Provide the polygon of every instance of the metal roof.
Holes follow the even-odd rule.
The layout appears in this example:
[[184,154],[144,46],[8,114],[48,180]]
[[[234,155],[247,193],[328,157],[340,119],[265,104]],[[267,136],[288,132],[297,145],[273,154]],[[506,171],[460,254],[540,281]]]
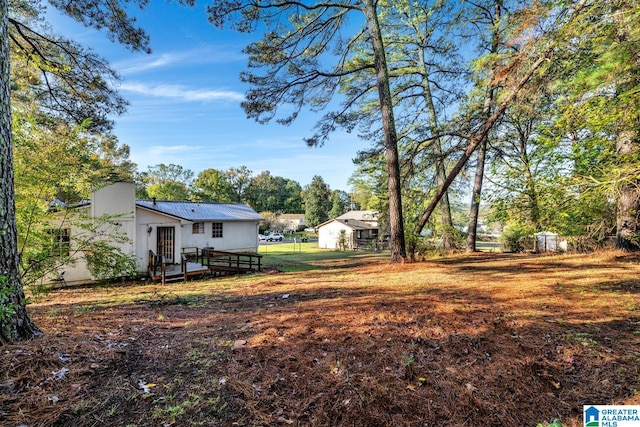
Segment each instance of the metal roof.
[[340,219],[336,218],[335,221],[341,223],[354,230],[356,230],[377,229],[377,225],[373,225],[369,223],[354,219]]
[[299,213],[301,214],[282,214],[278,215],[278,218],[281,219],[301,219],[303,218],[305,214],[303,213]]
[[135,205],[141,207],[157,212],[194,222],[207,221],[260,221],[264,219],[251,208],[245,204],[239,203],[219,203],[197,202],[169,201],[148,201],[138,200]]
[[362,221],[353,219],[341,219],[337,218],[335,219],[331,219],[320,224],[315,227],[320,228],[331,223],[336,222],[340,223],[354,230],[373,230],[378,229],[377,224]]
[[353,210],[345,213],[335,218],[336,219],[343,219],[365,221],[376,221],[379,219],[380,213],[376,211],[368,210]]
[[68,203],[56,198],[50,202],[48,209],[50,211],[56,211],[60,209],[73,208],[78,208],[88,206],[92,203],[89,199],[83,199],[76,203]]

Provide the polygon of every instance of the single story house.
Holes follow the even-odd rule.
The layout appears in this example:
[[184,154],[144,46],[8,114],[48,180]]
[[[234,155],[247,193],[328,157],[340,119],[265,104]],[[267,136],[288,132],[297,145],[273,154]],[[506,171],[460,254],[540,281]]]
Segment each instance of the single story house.
[[378,221],[379,213],[375,211],[351,211],[323,223],[318,226],[318,247],[326,249],[356,249],[361,248],[374,247],[379,237]]
[[[92,194],[91,199],[78,205],[77,209],[90,218],[99,218],[106,215],[111,216],[110,227],[116,227],[115,232],[127,237],[126,243],[119,243],[122,252],[135,256],[139,275],[146,275],[150,251],[163,256],[167,263],[180,263],[180,254],[198,248],[214,248],[221,251],[258,253],[258,223],[264,219],[247,205],[240,203],[219,203],[143,200],[135,200],[135,184],[131,182],[119,182],[97,190]],[[78,262],[64,269],[64,278],[67,283],[79,283],[93,280],[80,253]],[[70,229],[67,238],[73,245],[73,233],[81,231]]]
[[305,224],[304,218],[304,214],[279,214],[277,220],[283,225],[283,229],[287,232],[294,232],[298,230],[298,228],[303,227]]

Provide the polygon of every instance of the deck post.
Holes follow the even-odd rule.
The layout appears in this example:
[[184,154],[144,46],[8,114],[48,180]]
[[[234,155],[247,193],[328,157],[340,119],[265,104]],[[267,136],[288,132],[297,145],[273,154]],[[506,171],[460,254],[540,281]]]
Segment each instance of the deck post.
[[181,256],[181,268],[183,273],[184,281],[187,282],[188,274],[187,258],[186,257],[183,253]]
[[162,256],[161,259],[161,265],[162,285],[166,285],[166,264],[164,256]]

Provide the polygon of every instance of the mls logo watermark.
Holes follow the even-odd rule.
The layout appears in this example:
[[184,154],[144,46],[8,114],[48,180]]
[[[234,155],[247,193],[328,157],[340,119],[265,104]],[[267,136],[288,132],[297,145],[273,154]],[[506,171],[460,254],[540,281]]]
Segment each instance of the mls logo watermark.
[[640,427],[640,406],[605,405],[585,405],[583,408],[584,422],[584,427]]

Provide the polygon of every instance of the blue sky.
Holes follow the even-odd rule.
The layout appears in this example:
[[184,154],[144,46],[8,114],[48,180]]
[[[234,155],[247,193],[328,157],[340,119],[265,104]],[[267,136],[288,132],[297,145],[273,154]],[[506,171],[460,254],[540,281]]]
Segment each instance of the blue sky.
[[65,17],[50,15],[49,19],[54,30],[87,46],[106,59],[121,76],[119,91],[130,103],[127,114],[115,118],[115,132],[121,143],[131,146],[131,159],[138,164],[139,172],[160,163],[181,165],[197,174],[208,167],[223,170],[244,165],[256,174],[267,169],[273,175],[296,180],[303,186],[308,185],[314,175],[320,175],[331,188],[349,191],[347,181],[354,169],[351,159],[355,157],[357,151],[368,147],[369,143],[358,139],[357,134],[337,133],[321,148],[308,148],[302,139],[312,135],[313,126],[322,113],[305,112],[289,127],[274,123],[261,125],[247,118],[240,105],[247,87],[239,81],[239,74],[246,66],[246,59],[241,51],[250,41],[258,39],[259,35],[240,34],[230,30],[219,30],[208,23],[204,3],[191,8],[159,1],[136,13],[138,22],[151,37],[152,54],[133,53],[107,39],[104,33],[85,28]]

